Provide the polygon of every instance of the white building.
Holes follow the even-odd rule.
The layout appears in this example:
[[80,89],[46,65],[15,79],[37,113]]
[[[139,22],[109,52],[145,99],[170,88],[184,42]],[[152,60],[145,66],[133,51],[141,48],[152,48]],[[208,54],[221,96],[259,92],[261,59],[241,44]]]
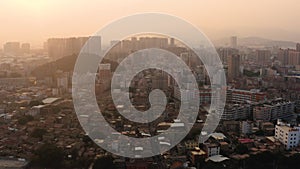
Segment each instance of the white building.
[[45,107],[45,105],[39,105],[37,106],[33,106],[27,113],[27,115],[35,116],[41,113],[41,109]]
[[278,120],[277,124],[275,128],[275,139],[282,143],[287,150],[291,149],[298,146],[299,144],[300,131],[300,127],[298,126],[293,127],[288,124],[284,123],[279,120]]
[[[178,86],[174,86],[174,98],[178,99],[176,100],[187,101],[194,100],[197,96],[197,95],[196,91],[198,90],[188,89],[180,91],[180,88]],[[184,85],[189,85],[188,83]]]
[[220,145],[217,143],[204,143],[204,148],[206,152],[208,157],[215,156],[215,155],[219,155],[220,153]]

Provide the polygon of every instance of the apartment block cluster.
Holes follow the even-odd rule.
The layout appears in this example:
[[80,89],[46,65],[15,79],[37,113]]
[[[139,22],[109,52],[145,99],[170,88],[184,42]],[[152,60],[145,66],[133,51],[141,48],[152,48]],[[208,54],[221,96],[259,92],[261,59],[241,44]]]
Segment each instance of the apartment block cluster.
[[25,54],[29,54],[31,49],[30,43],[26,43],[14,42],[8,42],[3,45],[3,52],[6,54],[8,54],[16,56]]
[[125,53],[134,51],[142,49],[151,48],[166,48],[170,46],[175,46],[175,42],[173,38],[169,40],[168,38],[158,37],[132,37],[131,39],[127,39],[120,41],[111,41],[111,45],[113,46],[115,45],[119,52],[120,51],[125,52]]
[[[183,165],[200,168],[203,163],[209,162],[220,163],[230,160],[241,160],[253,155],[268,151],[289,150],[285,153],[296,151],[300,153],[300,128],[297,124],[297,116],[296,112],[300,110],[299,73],[294,69],[290,70],[289,64],[296,66],[297,58],[300,45],[298,44],[296,49],[280,49],[277,56],[269,49],[244,49],[242,53],[238,50],[237,37],[230,38],[230,47],[223,47],[218,50],[228,76],[228,88],[221,88],[215,92],[227,92],[226,105],[219,125],[214,133],[209,134],[209,139],[201,145],[198,141],[199,134],[208,115],[207,108],[210,104],[213,96],[218,95],[210,90],[208,78],[203,65],[195,64],[191,52],[183,47],[177,47],[174,39],[158,37],[136,37],[129,39],[111,42],[117,54],[112,53],[112,59],[117,62],[122,61],[123,56],[114,58],[121,53],[131,53],[139,49],[154,47],[163,48],[174,52],[190,66],[196,65],[192,69],[200,85],[199,93],[194,90],[180,91],[174,80],[167,73],[157,70],[149,70],[141,72],[133,79],[126,79],[119,84],[113,92],[118,93],[122,90],[130,87],[130,102],[141,110],[145,110],[149,107],[148,102],[149,91],[156,88],[164,91],[168,100],[165,112],[157,119],[164,122],[154,122],[150,124],[137,126],[134,122],[122,119],[116,110],[125,110],[125,105],[114,105],[109,94],[105,95],[110,88],[112,74],[119,80],[123,78],[121,74],[114,74],[116,63],[112,62],[100,63],[96,78],[95,89],[99,104],[108,123],[120,133],[111,133],[112,137],[107,140],[100,134],[93,141],[100,144],[109,144],[116,151],[127,151],[126,146],[129,142],[123,142],[119,139],[121,134],[133,137],[148,137],[165,132],[169,128],[185,132],[188,124],[178,119],[176,110],[180,107],[179,100],[189,102],[199,95],[201,105],[197,119],[189,135],[172,149],[161,156],[147,159],[135,159],[129,160],[116,156],[114,162],[118,168],[143,169],[153,168],[160,169],[171,168],[177,165]],[[65,72],[57,69],[54,74],[38,79],[25,76],[18,78],[0,78],[0,131],[4,137],[0,139],[0,155],[20,158],[16,160],[0,159],[0,166],[7,164],[24,166],[28,163],[22,159],[32,157],[37,146],[50,142],[63,149],[66,155],[65,161],[75,161],[81,158],[93,160],[106,152],[89,140],[80,126],[72,105],[71,95],[71,82],[72,72]],[[79,53],[89,37],[80,37],[76,38],[50,38],[45,45],[52,61],[63,57]],[[99,123],[96,118],[88,113],[82,114],[83,122],[93,127]],[[142,152],[151,151],[152,147],[148,147],[143,143],[138,143],[133,149],[138,155]],[[188,89],[192,89],[189,76],[184,72],[178,71],[173,73],[178,77],[187,79],[187,83],[183,84]],[[172,144],[171,140],[163,137],[157,137],[160,148],[167,148]],[[44,135],[37,139],[31,135],[37,129],[46,129]],[[236,153],[236,148],[239,144],[247,147],[248,151],[243,154]],[[15,51],[18,45],[8,43],[4,52]],[[10,66],[1,63],[0,70],[17,66],[12,63]],[[93,37],[97,45],[101,43],[101,37]],[[24,122],[23,116],[33,118]],[[247,70],[250,76],[242,76]],[[278,64],[278,59],[282,61],[284,65]],[[20,46],[24,48],[28,50],[28,45]],[[91,105],[87,102],[82,107]],[[174,138],[178,133],[171,133]],[[17,64],[24,63],[21,59]],[[17,71],[22,72],[23,68]]]
[[283,65],[287,65],[296,66],[298,69],[299,71],[300,63],[300,44],[298,43],[297,42],[296,49],[289,49],[291,48],[285,49],[280,49],[278,53],[278,59]]
[[97,53],[95,52],[97,51],[101,52],[101,37],[99,36],[93,36],[89,37],[82,37],[62,38],[51,38],[47,40],[44,45],[44,48],[48,51],[48,55],[51,60],[57,60],[57,59],[72,55],[76,55],[80,53],[81,50],[89,39],[89,43],[86,47],[87,50],[93,52]]
[[[227,91],[227,103],[223,112],[222,117],[223,120],[242,120],[249,119],[265,121],[273,121],[279,118],[288,118],[292,116],[295,111],[295,102],[289,101],[281,98],[271,99],[267,100],[267,94],[256,89],[248,90],[235,89],[229,88]],[[199,94],[200,96],[200,104],[204,106],[210,103],[212,95],[211,90],[207,89],[201,89]]]
[[[261,92],[257,89],[247,90],[229,88],[227,91],[227,97],[226,99],[227,103],[224,110],[222,117],[223,120],[227,120],[250,119],[266,121],[273,121],[279,118],[287,118],[293,116],[295,109],[296,103],[282,98],[268,99],[266,92]],[[200,98],[200,104],[203,106],[210,104],[211,99],[212,95],[211,90],[208,88],[201,89],[199,94]]]

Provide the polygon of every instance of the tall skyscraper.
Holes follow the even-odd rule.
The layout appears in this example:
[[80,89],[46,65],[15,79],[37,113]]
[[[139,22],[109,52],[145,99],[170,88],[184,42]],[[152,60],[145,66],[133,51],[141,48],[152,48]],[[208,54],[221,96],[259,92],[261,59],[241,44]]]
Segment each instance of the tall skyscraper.
[[3,45],[3,49],[4,53],[13,55],[17,55],[20,54],[20,43],[18,42],[8,42]]
[[228,56],[228,77],[229,81],[230,81],[239,77],[240,77],[240,55],[235,54]]
[[21,46],[21,51],[24,55],[24,53],[29,54],[30,52],[30,44],[28,43],[23,43]]
[[[89,40],[88,44],[86,44],[85,48],[88,50],[89,54],[98,55],[101,53],[101,37],[99,36],[92,36],[88,38],[90,39]],[[79,47],[81,48],[84,46]]]
[[281,63],[283,65],[287,65],[288,64],[288,60],[289,50],[291,49],[280,49],[278,53],[278,57],[277,58]]
[[296,66],[300,65],[300,45],[299,42],[296,46],[296,50],[294,49],[280,49],[278,53],[278,59],[281,63],[283,65],[292,65]]
[[297,43],[296,46],[296,50],[300,52],[300,43]]
[[259,64],[263,65],[264,64],[268,64],[266,63],[271,62],[271,51],[269,50],[256,50],[256,54],[255,52],[256,58],[256,62]]
[[237,48],[237,36],[234,36],[230,37],[230,47],[235,48]]
[[227,64],[227,61],[229,56],[234,54],[238,54],[239,52],[239,50],[238,49],[230,48],[218,48],[217,51],[221,60],[223,64]]
[[297,66],[295,65],[300,65],[300,53],[299,51],[291,50],[289,51],[288,60],[288,65],[292,65]]
[[56,60],[65,56],[66,56],[65,53],[66,55],[65,48],[65,39],[61,38],[50,38],[52,39],[48,39],[47,44],[48,54],[51,59]]
[[174,47],[175,45],[175,39],[174,38],[170,38],[170,47]]

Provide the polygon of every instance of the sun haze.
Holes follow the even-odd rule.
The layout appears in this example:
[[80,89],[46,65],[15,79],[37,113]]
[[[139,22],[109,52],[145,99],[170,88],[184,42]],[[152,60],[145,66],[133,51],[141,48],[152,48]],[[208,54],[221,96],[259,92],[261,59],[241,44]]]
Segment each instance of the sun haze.
[[40,47],[45,40],[50,37],[84,36],[92,34],[108,23],[118,18],[136,13],[147,12],[160,12],[172,14],[187,20],[200,28],[212,39],[218,39],[232,35],[245,36],[261,36],[267,38],[300,41],[300,22],[297,21],[300,16],[298,9],[300,5],[300,1],[296,0],[277,1],[271,0],[254,0],[250,1],[230,0],[167,0],[150,0],[152,1],[132,0],[127,1],[119,0],[91,0],[89,1],[77,0],[7,0],[5,1],[0,1],[0,19],[1,23],[0,40],[0,46],[7,41],[20,41],[32,43],[33,47]]

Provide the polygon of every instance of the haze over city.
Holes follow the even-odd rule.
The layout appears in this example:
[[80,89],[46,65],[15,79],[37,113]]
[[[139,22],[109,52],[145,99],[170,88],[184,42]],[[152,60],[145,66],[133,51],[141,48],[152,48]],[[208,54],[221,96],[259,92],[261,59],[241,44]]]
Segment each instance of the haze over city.
[[296,0],[277,1],[269,0],[262,1],[258,0],[247,1],[231,0],[222,1],[214,0],[187,0],[183,2],[179,0],[165,1],[158,0],[150,1],[133,0],[127,1],[107,0],[92,0],[87,2],[80,0],[46,0],[42,1],[34,0],[10,0],[10,1],[0,1],[1,10],[0,11],[1,28],[0,35],[0,46],[9,41],[18,41],[31,43],[32,48],[41,48],[43,44],[48,38],[55,37],[88,36],[92,34],[113,20],[136,13],[149,12],[159,12],[171,14],[182,18],[195,25],[202,30],[213,41],[221,39],[233,35],[240,37],[246,37],[253,36],[277,40],[300,41],[300,22],[297,21],[300,16],[299,10],[300,2]]
[[171,169],[300,169],[300,27],[299,0],[253,0],[249,1],[231,0],[87,0],[0,0],[0,169]]

